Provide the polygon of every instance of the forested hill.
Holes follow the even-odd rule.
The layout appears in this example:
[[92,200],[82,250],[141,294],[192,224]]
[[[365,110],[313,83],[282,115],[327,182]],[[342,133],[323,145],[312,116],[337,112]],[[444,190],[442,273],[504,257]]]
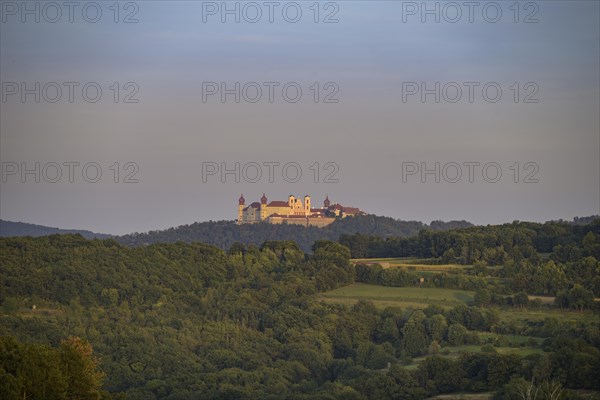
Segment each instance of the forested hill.
[[112,237],[110,236],[112,235],[95,233],[87,230],[83,230],[63,229],[27,223],[0,220],[0,237],[30,236],[33,237],[45,236],[53,234],[79,234],[85,238],[90,239],[96,238],[101,239]]
[[353,234],[358,233],[383,237],[404,237],[413,236],[423,229],[443,230],[469,227],[474,225],[465,221],[452,221],[448,222],[434,221],[429,225],[416,221],[402,221],[387,217],[371,215],[363,215],[339,220],[323,228],[298,226],[294,225],[277,225],[265,223],[238,225],[232,221],[200,222],[159,231],[151,231],[147,233],[137,233],[126,235],[116,238],[120,243],[132,246],[159,243],[171,243],[179,241],[188,242],[201,242],[215,245],[223,249],[229,249],[234,242],[259,245],[266,241],[275,240],[294,240],[304,252],[309,252],[315,240],[337,240],[343,234]]
[[[351,263],[352,251],[360,250],[362,238],[349,238],[350,248],[337,242],[317,241],[309,256],[292,241],[271,241],[259,246],[234,246],[226,251],[201,243],[175,243],[130,247],[118,244],[114,239],[87,240],[77,235],[0,238],[0,397],[4,400],[94,399],[99,400],[279,400],[421,400],[444,394],[464,395],[494,391],[493,400],[522,400],[520,393],[539,393],[536,399],[597,400],[600,382],[597,378],[600,362],[599,303],[593,300],[600,295],[600,221],[587,225],[518,223],[444,231],[423,231],[416,237],[419,254],[447,257],[451,251],[460,258],[466,243],[466,255],[473,258],[473,265],[437,272]],[[557,296],[550,305],[536,298],[530,302],[528,295]],[[417,291],[422,300],[415,304],[404,296]],[[363,294],[349,298],[358,288]]]

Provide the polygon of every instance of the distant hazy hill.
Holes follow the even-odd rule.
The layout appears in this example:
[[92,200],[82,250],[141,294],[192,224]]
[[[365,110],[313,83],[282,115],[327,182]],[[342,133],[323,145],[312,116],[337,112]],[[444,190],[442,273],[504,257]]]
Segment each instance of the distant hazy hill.
[[385,237],[398,236],[404,237],[414,235],[423,229],[445,230],[473,226],[467,221],[453,221],[449,222],[433,221],[431,226],[417,221],[402,221],[387,217],[371,215],[363,215],[339,220],[323,228],[310,227],[306,228],[301,226],[281,224],[277,225],[265,223],[236,225],[234,221],[200,222],[159,231],[151,231],[147,233],[136,233],[115,238],[121,243],[135,246],[161,242],[165,243],[180,241],[188,242],[197,241],[214,245],[227,249],[235,242],[259,245],[268,240],[293,240],[305,251],[309,251],[314,241],[320,239],[337,240],[341,234],[351,234],[360,233]]
[[111,235],[105,234],[100,234],[85,230],[77,230],[63,229],[26,223],[0,220],[0,237],[25,236],[30,236],[34,237],[43,236],[54,234],[79,234],[88,239],[97,238],[101,239],[111,237]]
[[[291,225],[276,225],[265,223],[256,224],[236,225],[234,221],[219,221],[199,222],[158,231],[154,231],[117,236],[96,233],[86,230],[63,229],[19,222],[0,220],[0,237],[19,236],[42,236],[54,234],[79,234],[86,238],[106,238],[113,237],[121,243],[132,246],[137,246],[156,243],[191,242],[201,242],[227,249],[235,242],[259,245],[268,240],[293,240],[305,251],[309,252],[313,242],[320,239],[337,240],[341,234],[353,234],[358,233],[383,237],[406,237],[418,234],[424,228],[438,231],[465,228],[474,225],[465,221],[433,221],[428,225],[418,221],[402,221],[387,217],[371,215],[363,215],[336,221],[324,228],[295,226]],[[571,221],[561,221],[576,225],[585,225],[599,216],[577,217]]]

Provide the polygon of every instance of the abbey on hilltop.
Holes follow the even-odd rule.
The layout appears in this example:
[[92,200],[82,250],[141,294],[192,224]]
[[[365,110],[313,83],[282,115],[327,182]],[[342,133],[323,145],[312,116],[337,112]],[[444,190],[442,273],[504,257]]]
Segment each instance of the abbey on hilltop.
[[242,194],[239,200],[237,224],[243,224],[265,222],[276,224],[282,223],[322,227],[330,224],[337,218],[342,218],[364,213],[357,208],[351,207],[346,207],[339,204],[332,204],[327,196],[321,208],[312,208],[310,196],[306,195],[303,200],[292,195],[289,196],[287,201],[272,201],[268,203],[264,193],[259,202],[253,202],[249,206],[245,206],[245,199]]

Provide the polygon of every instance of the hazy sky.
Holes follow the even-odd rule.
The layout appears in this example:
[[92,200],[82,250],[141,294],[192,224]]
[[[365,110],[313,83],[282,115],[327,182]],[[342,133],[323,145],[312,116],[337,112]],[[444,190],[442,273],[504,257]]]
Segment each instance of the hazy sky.
[[[236,218],[239,193],[249,202],[258,200],[264,191],[271,201],[310,193],[316,206],[325,198],[374,213],[407,220],[462,219],[481,224],[526,220],[541,221],[600,213],[600,40],[600,2],[578,1],[492,2],[427,2],[428,10],[440,10],[438,15],[423,13],[422,2],[382,1],[290,2],[249,2],[151,1],[121,2],[117,16],[113,1],[77,2],[72,11],[60,1],[48,7],[45,2],[27,1],[29,15],[20,2],[3,1],[0,31],[2,183],[0,217],[4,219],[117,234],[166,228],[198,221]],[[239,173],[208,175],[217,167],[235,171],[238,162]],[[239,23],[222,9],[239,10]],[[222,103],[221,84],[229,91]],[[97,87],[103,94],[94,104]],[[421,177],[422,168],[433,171]],[[303,92],[293,103],[298,88]]]

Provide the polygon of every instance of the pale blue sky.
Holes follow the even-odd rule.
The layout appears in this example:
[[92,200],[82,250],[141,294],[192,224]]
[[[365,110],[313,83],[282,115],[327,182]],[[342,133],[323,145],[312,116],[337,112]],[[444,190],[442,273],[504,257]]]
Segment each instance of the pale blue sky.
[[[75,23],[22,23],[11,14],[0,26],[0,62],[2,82],[97,82],[103,89],[103,100],[91,105],[82,100],[22,104],[13,97],[1,105],[1,162],[98,162],[104,169],[100,182],[21,183],[14,175],[2,182],[0,218],[112,233],[143,231],[211,219],[233,219],[240,191],[252,202],[266,192],[270,199],[286,198],[289,193],[312,195],[316,204],[328,193],[331,199],[374,213],[404,219],[464,219],[481,224],[520,220],[547,220],[599,213],[600,196],[599,79],[600,62],[599,7],[598,1],[537,1],[539,23],[514,23],[510,2],[498,2],[504,13],[499,23],[487,23],[476,11],[474,23],[421,22],[415,15],[402,22],[402,1],[338,1],[337,24],[314,24],[310,2],[299,2],[304,14],[299,24],[286,23],[276,12],[276,23],[220,23],[217,16],[202,22],[202,2],[143,1],[138,4],[137,24],[114,24],[108,2],[100,2],[104,13],[100,23],[86,23],[77,13]],[[302,100],[292,105],[279,98],[273,103],[202,102],[202,81],[222,82],[298,82],[304,90]],[[478,96],[474,103],[421,103],[417,96],[407,103],[402,103],[402,82],[496,82],[503,88],[502,100],[491,105]],[[203,184],[201,174],[202,162],[299,162],[305,177],[297,183],[287,183],[279,176],[275,182],[221,183],[213,177]],[[402,183],[402,162],[498,162],[504,175],[498,184],[482,180],[422,184],[415,176]],[[339,86],[338,104],[313,104],[309,86],[315,82],[334,82]],[[139,85],[138,104],[112,103],[110,84],[131,82]],[[139,165],[138,184],[114,183],[110,165],[132,161]],[[339,165],[338,183],[313,183],[310,165],[332,161]],[[537,104],[513,103],[509,86],[533,81],[539,89]],[[537,163],[539,183],[513,183],[511,164]]]

